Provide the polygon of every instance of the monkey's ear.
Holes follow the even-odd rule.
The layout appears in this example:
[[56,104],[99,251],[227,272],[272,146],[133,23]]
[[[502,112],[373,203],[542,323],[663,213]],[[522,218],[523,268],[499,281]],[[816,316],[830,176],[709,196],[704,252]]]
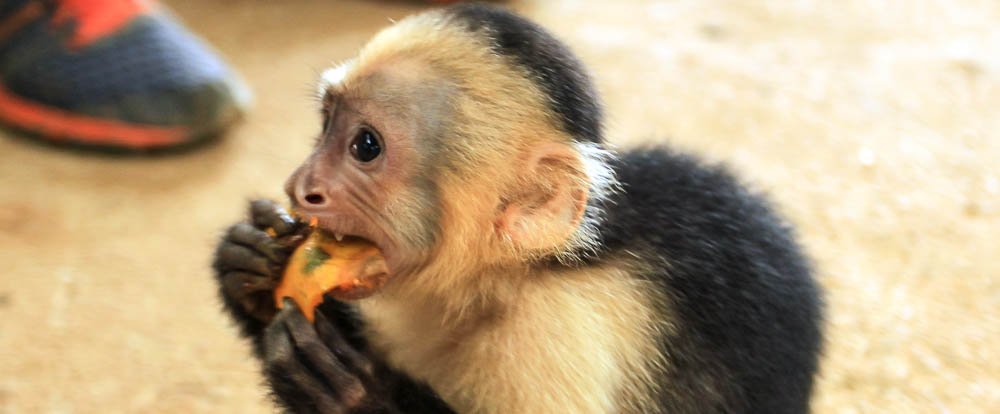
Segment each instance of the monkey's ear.
[[525,178],[519,188],[513,190],[504,200],[496,226],[498,232],[508,237],[520,250],[538,253],[555,251],[563,247],[580,225],[587,203],[589,184],[580,155],[567,144],[546,144],[533,150],[532,155],[525,166]]

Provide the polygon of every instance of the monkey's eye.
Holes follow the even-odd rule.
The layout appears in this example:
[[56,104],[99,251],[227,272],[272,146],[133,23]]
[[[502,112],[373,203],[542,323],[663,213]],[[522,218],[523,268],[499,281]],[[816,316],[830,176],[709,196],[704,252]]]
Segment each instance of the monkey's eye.
[[361,128],[350,145],[350,151],[353,157],[358,160],[366,163],[375,159],[381,154],[382,150],[381,145],[375,132],[367,128]]

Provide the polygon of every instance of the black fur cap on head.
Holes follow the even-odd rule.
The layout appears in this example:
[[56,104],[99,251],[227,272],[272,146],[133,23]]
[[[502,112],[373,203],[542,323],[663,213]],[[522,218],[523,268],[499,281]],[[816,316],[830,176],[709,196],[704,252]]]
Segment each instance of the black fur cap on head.
[[473,32],[484,31],[493,41],[493,49],[497,54],[508,57],[527,71],[538,86],[548,97],[550,108],[559,118],[565,131],[578,141],[585,142],[602,143],[602,110],[598,96],[590,78],[581,62],[565,45],[537,24],[503,8],[482,4],[465,4],[449,7],[447,11],[468,25],[468,29]]

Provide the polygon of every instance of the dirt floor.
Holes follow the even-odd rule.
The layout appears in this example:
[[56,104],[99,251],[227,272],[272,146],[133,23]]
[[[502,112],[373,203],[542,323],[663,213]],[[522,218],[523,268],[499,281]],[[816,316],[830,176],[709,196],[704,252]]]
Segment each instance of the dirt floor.
[[[813,407],[819,413],[1000,413],[1000,190],[1000,3],[993,0],[882,2],[858,1],[771,1],[745,2],[692,0],[655,2],[514,1],[513,6],[543,23],[572,45],[592,68],[608,107],[610,138],[620,146],[663,141],[734,165],[750,182],[771,193],[801,231],[802,238],[816,260],[829,299],[828,347]],[[148,159],[104,157],[58,150],[0,136],[0,412],[271,412],[253,360],[220,311],[208,265],[213,244],[223,227],[241,217],[246,199],[259,196],[281,197],[281,181],[304,156],[318,125],[310,95],[316,74],[330,63],[350,57],[368,37],[390,21],[421,9],[413,4],[360,1],[175,0],[166,2],[196,30],[215,45],[249,81],[258,96],[253,114],[219,144],[185,155]]]

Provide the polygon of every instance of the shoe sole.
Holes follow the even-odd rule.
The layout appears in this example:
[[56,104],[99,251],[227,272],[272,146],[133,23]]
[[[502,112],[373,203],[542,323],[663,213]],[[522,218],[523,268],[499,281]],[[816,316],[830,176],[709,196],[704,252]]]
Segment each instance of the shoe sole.
[[28,134],[31,138],[51,144],[81,149],[125,154],[130,153],[152,153],[182,151],[210,140],[236,119],[231,120],[208,131],[194,131],[189,128],[131,124],[123,122],[80,115],[62,109],[49,107],[20,97],[12,93],[0,83],[0,121],[10,128]]

